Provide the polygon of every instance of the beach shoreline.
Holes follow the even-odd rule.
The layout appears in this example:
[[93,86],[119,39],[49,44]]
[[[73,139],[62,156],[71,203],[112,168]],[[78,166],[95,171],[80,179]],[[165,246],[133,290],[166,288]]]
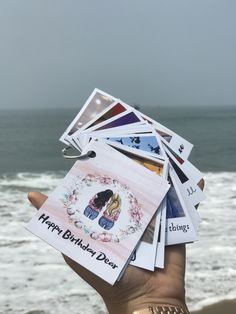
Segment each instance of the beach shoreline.
[[191,314],[220,314],[224,313],[229,314],[235,314],[236,310],[236,299],[232,299],[234,300],[224,300],[214,304],[207,306],[200,310],[196,311],[192,311]]

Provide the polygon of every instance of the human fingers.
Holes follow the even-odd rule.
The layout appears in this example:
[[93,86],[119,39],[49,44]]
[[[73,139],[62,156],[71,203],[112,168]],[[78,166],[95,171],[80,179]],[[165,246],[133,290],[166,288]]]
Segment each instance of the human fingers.
[[168,273],[169,269],[170,268],[175,268],[175,267],[179,268],[180,274],[184,276],[185,270],[186,251],[185,244],[178,244],[176,245],[167,246],[165,252],[165,263],[166,267],[165,268]]
[[46,201],[47,197],[47,196],[39,192],[29,192],[28,194],[28,198],[29,200],[36,209],[39,209],[43,204]]

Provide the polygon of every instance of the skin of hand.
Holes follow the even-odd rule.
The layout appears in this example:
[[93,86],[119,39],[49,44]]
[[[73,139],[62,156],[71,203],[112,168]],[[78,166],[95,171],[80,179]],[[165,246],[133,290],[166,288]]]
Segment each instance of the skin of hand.
[[[186,309],[185,298],[185,245],[175,245],[166,247],[165,252],[165,269],[157,269],[153,272],[129,265],[120,281],[116,283],[112,286],[68,257],[63,255],[65,261],[76,273],[93,287],[102,297],[110,314],[131,314],[133,311],[160,304],[179,305]],[[30,192],[28,197],[33,206],[38,209],[40,208],[47,198],[47,196],[37,192]],[[198,185],[203,189],[204,185],[203,179]]]

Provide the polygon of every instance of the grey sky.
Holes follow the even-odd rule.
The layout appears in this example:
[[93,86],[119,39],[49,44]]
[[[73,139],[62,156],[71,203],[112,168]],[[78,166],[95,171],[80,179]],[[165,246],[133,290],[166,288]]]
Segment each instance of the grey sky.
[[236,5],[235,0],[187,0],[183,1],[131,0],[88,0],[84,1],[80,0],[0,0],[0,108],[74,107],[84,102],[94,88],[97,87],[132,104],[167,106],[168,105],[236,105],[236,90],[235,86],[236,76],[236,21],[235,17]]

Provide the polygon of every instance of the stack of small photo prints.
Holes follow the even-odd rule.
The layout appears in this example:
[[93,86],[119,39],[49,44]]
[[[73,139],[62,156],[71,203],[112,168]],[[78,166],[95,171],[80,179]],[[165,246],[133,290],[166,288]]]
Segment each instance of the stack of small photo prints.
[[[73,148],[78,151],[78,157],[74,164],[65,177],[48,198],[36,215],[26,227],[30,231],[57,249],[111,284],[119,280],[129,264],[152,271],[165,266],[165,246],[192,242],[198,240],[198,231],[200,220],[196,207],[205,197],[199,186],[202,176],[201,172],[187,160],[193,145],[166,127],[120,100],[96,88],[60,139],[69,148]],[[68,149],[65,154],[69,158]]]

